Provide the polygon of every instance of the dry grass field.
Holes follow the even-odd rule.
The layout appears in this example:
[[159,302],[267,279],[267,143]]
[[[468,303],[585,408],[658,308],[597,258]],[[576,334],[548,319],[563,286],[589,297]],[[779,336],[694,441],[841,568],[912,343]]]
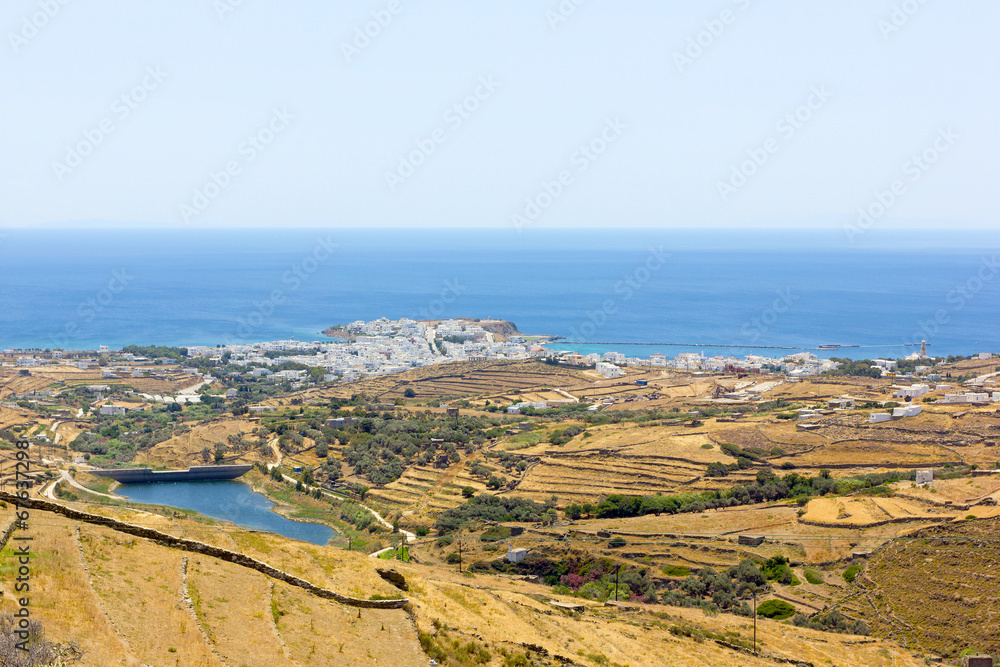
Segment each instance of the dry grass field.
[[890,542],[872,554],[843,602],[846,608],[867,614],[873,629],[879,635],[893,638],[910,649],[955,658],[961,650],[972,647],[982,652],[1000,654],[1000,574],[1000,551],[995,540],[1000,526],[1000,516],[988,520],[966,521],[928,528]]
[[397,374],[366,379],[330,388],[309,389],[299,395],[305,400],[313,399],[348,398],[358,393],[372,399],[389,402],[401,397],[408,388],[415,393],[414,401],[419,402],[434,398],[496,398],[511,392],[530,392],[544,387],[574,388],[587,382],[581,378],[579,371],[563,367],[552,366],[535,361],[495,361],[491,362],[455,362],[416,369]]
[[[196,425],[188,432],[165,441],[137,454],[134,461],[138,466],[142,464],[172,468],[183,468],[193,465],[203,465],[201,453],[204,448],[214,449],[216,443],[225,443],[228,436],[241,434],[246,437],[257,427],[257,423],[243,419],[223,418]],[[260,460],[260,456],[251,448],[244,456],[248,461]]]
[[[503,666],[503,652],[531,651],[533,665],[574,664],[601,667],[676,664],[776,664],[678,631],[679,625],[748,639],[750,625],[745,618],[676,607],[636,605],[626,611],[584,600],[585,613],[563,613],[548,605],[548,599],[580,602],[514,576],[460,574],[444,562],[450,547],[429,536],[412,545],[410,563],[392,563],[410,582],[408,610],[364,611],[329,602],[226,561],[176,550],[106,529],[35,511],[39,592],[36,611],[54,641],[79,641],[85,665],[429,664],[417,635],[426,632],[449,651],[471,642],[490,652],[486,667]],[[1000,413],[988,407],[927,405],[919,417],[870,426],[867,410],[829,412],[811,420],[819,429],[803,433],[794,419],[779,419],[775,412],[819,405],[846,393],[863,400],[890,400],[891,380],[824,378],[775,384],[772,376],[694,375],[674,370],[630,369],[630,376],[609,381],[588,371],[530,362],[451,363],[265,400],[272,405],[319,403],[360,394],[371,403],[405,402],[398,415],[438,401],[468,400],[474,407],[518,401],[602,401],[601,413],[627,419],[595,426],[579,418],[516,417],[533,425],[527,434],[507,433],[445,468],[412,465],[393,483],[375,487],[344,464],[345,480],[372,486],[364,501],[388,518],[429,527],[441,512],[464,503],[463,487],[482,494],[489,474],[506,476],[512,487],[494,493],[566,505],[599,501],[610,494],[651,495],[722,489],[753,480],[762,467],[814,476],[824,467],[836,478],[898,468],[990,467],[1000,459]],[[897,481],[889,493],[815,497],[802,507],[789,501],[669,515],[527,524],[512,544],[552,554],[571,549],[631,566],[647,567],[662,584],[664,566],[726,568],[742,560],[788,556],[801,583],[773,588],[804,612],[818,611],[846,596],[846,611],[865,620],[876,609],[876,631],[924,650],[944,651],[944,634],[910,628],[913,623],[950,623],[942,615],[917,611],[918,590],[888,597],[885,586],[906,586],[905,568],[921,568],[898,546],[927,530],[979,530],[1000,520],[1000,476],[937,479],[924,487]],[[87,505],[88,510],[244,553],[326,588],[361,598],[399,594],[374,571],[387,563],[337,548],[346,537],[318,546],[167,510],[135,510],[113,505]],[[759,629],[764,649],[779,657],[821,665],[918,665],[917,658],[892,643],[831,634],[761,619]],[[259,427],[259,419],[227,416],[205,422],[136,456],[136,465],[183,467],[202,463],[201,450]],[[956,618],[996,624],[979,606],[997,601],[981,590],[992,583],[987,568],[962,584],[962,562],[949,556],[932,592]],[[29,376],[0,371],[0,393],[106,383],[98,372],[54,367]],[[684,426],[670,418],[696,408],[752,409],[752,400],[717,398],[765,381],[763,401],[787,400],[771,413],[701,418]],[[256,487],[300,503],[279,508],[286,515],[329,508],[329,501],[300,497],[254,471],[246,477]],[[173,393],[197,380],[168,370],[166,380],[122,378],[122,382],[148,393]],[[468,561],[494,559],[504,553],[477,538],[485,526],[475,525],[462,535]],[[51,427],[55,420],[29,410],[0,408],[0,428],[23,425]],[[708,465],[736,463],[722,445],[754,450],[751,467],[709,478]],[[841,576],[856,553],[875,550],[859,589],[849,587]],[[320,464],[307,437],[303,450],[285,457],[284,465],[310,468]],[[618,410],[677,409],[654,421],[635,424]],[[66,419],[58,427],[61,447],[89,426],[86,420]],[[10,548],[0,555],[0,590],[11,590]],[[550,436],[572,424],[583,431],[561,446],[549,443]],[[738,544],[743,533],[766,536],[759,547]],[[525,471],[504,469],[500,455],[522,461]],[[806,568],[822,573],[824,583],[807,583]],[[471,476],[472,464],[486,465],[488,476]],[[983,568],[996,566],[988,553],[974,562]],[[610,535],[625,538],[626,546],[611,549]],[[0,609],[13,610],[11,595],[2,595]],[[103,481],[80,474],[79,481],[99,487]],[[971,362],[966,373],[994,370]],[[343,444],[331,442],[330,453],[341,456]],[[0,511],[0,524],[10,520],[10,508]],[[252,448],[243,459],[261,460]],[[963,590],[957,599],[944,590]],[[875,564],[894,563],[883,572]]]
[[66,365],[55,365],[25,369],[30,372],[30,376],[22,376],[18,368],[0,368],[0,400],[6,400],[14,395],[43,390],[58,391],[89,385],[106,385],[114,387],[131,388],[138,392],[163,395],[176,393],[199,382],[198,378],[179,371],[173,367],[156,366],[144,369],[160,377],[133,378],[129,373],[116,378],[103,378],[103,368],[96,367],[85,370]]
[[[75,642],[82,652],[78,665],[394,665],[413,666],[429,664],[416,635],[425,631],[450,650],[473,643],[487,652],[486,667],[500,667],[507,654],[530,652],[536,664],[629,665],[635,667],[669,665],[768,665],[774,660],[737,653],[712,641],[670,632],[671,627],[685,627],[695,633],[707,631],[748,640],[753,630],[746,619],[728,615],[708,616],[695,610],[637,604],[625,612],[589,603],[583,615],[554,612],[542,587],[490,575],[460,576],[451,568],[428,563],[394,563],[409,583],[410,610],[360,610],[324,600],[299,589],[219,559],[179,551],[95,525],[80,525],[36,509],[31,516],[34,543],[32,616],[44,624],[48,639],[57,643]],[[400,594],[373,571],[380,561],[357,554],[219,526],[186,527],[188,520],[108,508],[109,512],[134,521],[199,534],[241,551],[324,586],[360,597]],[[853,644],[851,635],[830,635],[762,619],[757,623],[760,646],[771,655],[817,664],[903,666],[920,664],[914,657],[884,642]],[[0,587],[11,589],[12,568],[0,568]],[[13,612],[16,603],[4,595],[0,609]],[[11,557],[9,547],[0,560],[5,566]],[[11,510],[4,510],[0,519],[6,526]]]

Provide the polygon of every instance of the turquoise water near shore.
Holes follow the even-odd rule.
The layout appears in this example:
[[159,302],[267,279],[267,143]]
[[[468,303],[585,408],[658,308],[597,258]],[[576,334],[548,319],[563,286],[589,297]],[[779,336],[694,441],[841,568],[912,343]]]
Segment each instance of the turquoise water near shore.
[[276,533],[291,538],[322,545],[337,535],[336,531],[326,525],[310,522],[292,521],[272,511],[274,504],[265,496],[252,490],[247,485],[236,481],[219,481],[126,484],[119,487],[115,492],[137,502],[192,510],[209,517],[232,522],[243,527]]
[[[710,355],[786,354],[752,346],[809,347],[834,343],[863,346],[816,353],[820,356],[872,357],[909,355],[922,338],[938,356],[1000,350],[999,234],[995,232],[926,234],[918,244],[912,234],[872,232],[861,240],[882,239],[871,247],[846,245],[839,229],[827,232],[641,230],[486,232],[439,230],[166,230],[128,231],[8,230],[0,249],[0,347],[93,349],[102,344],[117,347],[129,344],[203,345],[283,339],[317,340],[328,325],[379,318],[495,317],[513,321],[526,333],[559,335],[576,343],[555,346],[597,352],[614,349],[629,354],[700,352]],[[628,349],[625,345],[657,342],[677,345]]]

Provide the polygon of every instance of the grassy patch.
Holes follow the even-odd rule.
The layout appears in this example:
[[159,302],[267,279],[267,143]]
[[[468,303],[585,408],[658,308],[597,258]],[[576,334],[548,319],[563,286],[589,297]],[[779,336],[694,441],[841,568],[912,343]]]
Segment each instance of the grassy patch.
[[820,584],[824,583],[823,577],[818,571],[811,569],[805,569],[805,576],[808,583],[813,584]]
[[775,599],[770,599],[759,605],[757,611],[758,615],[776,620],[782,620],[792,617],[796,611],[795,607],[791,604],[783,600]]
[[843,579],[849,583],[854,581],[858,573],[862,567],[860,564],[854,564],[847,568],[843,574]]

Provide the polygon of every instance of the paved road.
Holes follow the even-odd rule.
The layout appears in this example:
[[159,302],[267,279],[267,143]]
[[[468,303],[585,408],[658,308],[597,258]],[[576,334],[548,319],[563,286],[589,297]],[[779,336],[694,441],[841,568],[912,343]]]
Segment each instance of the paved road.
[[41,495],[51,500],[57,501],[58,499],[54,494],[54,488],[58,482],[63,481],[79,490],[95,495],[115,500],[125,500],[126,498],[117,495],[107,494],[90,489],[77,482],[68,471],[63,470],[59,479],[49,485],[48,487]]

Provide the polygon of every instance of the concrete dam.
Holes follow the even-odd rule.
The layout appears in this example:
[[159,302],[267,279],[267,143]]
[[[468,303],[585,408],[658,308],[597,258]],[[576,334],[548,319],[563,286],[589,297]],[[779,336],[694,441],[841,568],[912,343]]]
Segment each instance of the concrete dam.
[[121,483],[178,482],[225,480],[237,478],[249,471],[254,466],[246,465],[193,466],[186,470],[154,471],[148,468],[108,469],[90,470],[90,474],[112,478]]

